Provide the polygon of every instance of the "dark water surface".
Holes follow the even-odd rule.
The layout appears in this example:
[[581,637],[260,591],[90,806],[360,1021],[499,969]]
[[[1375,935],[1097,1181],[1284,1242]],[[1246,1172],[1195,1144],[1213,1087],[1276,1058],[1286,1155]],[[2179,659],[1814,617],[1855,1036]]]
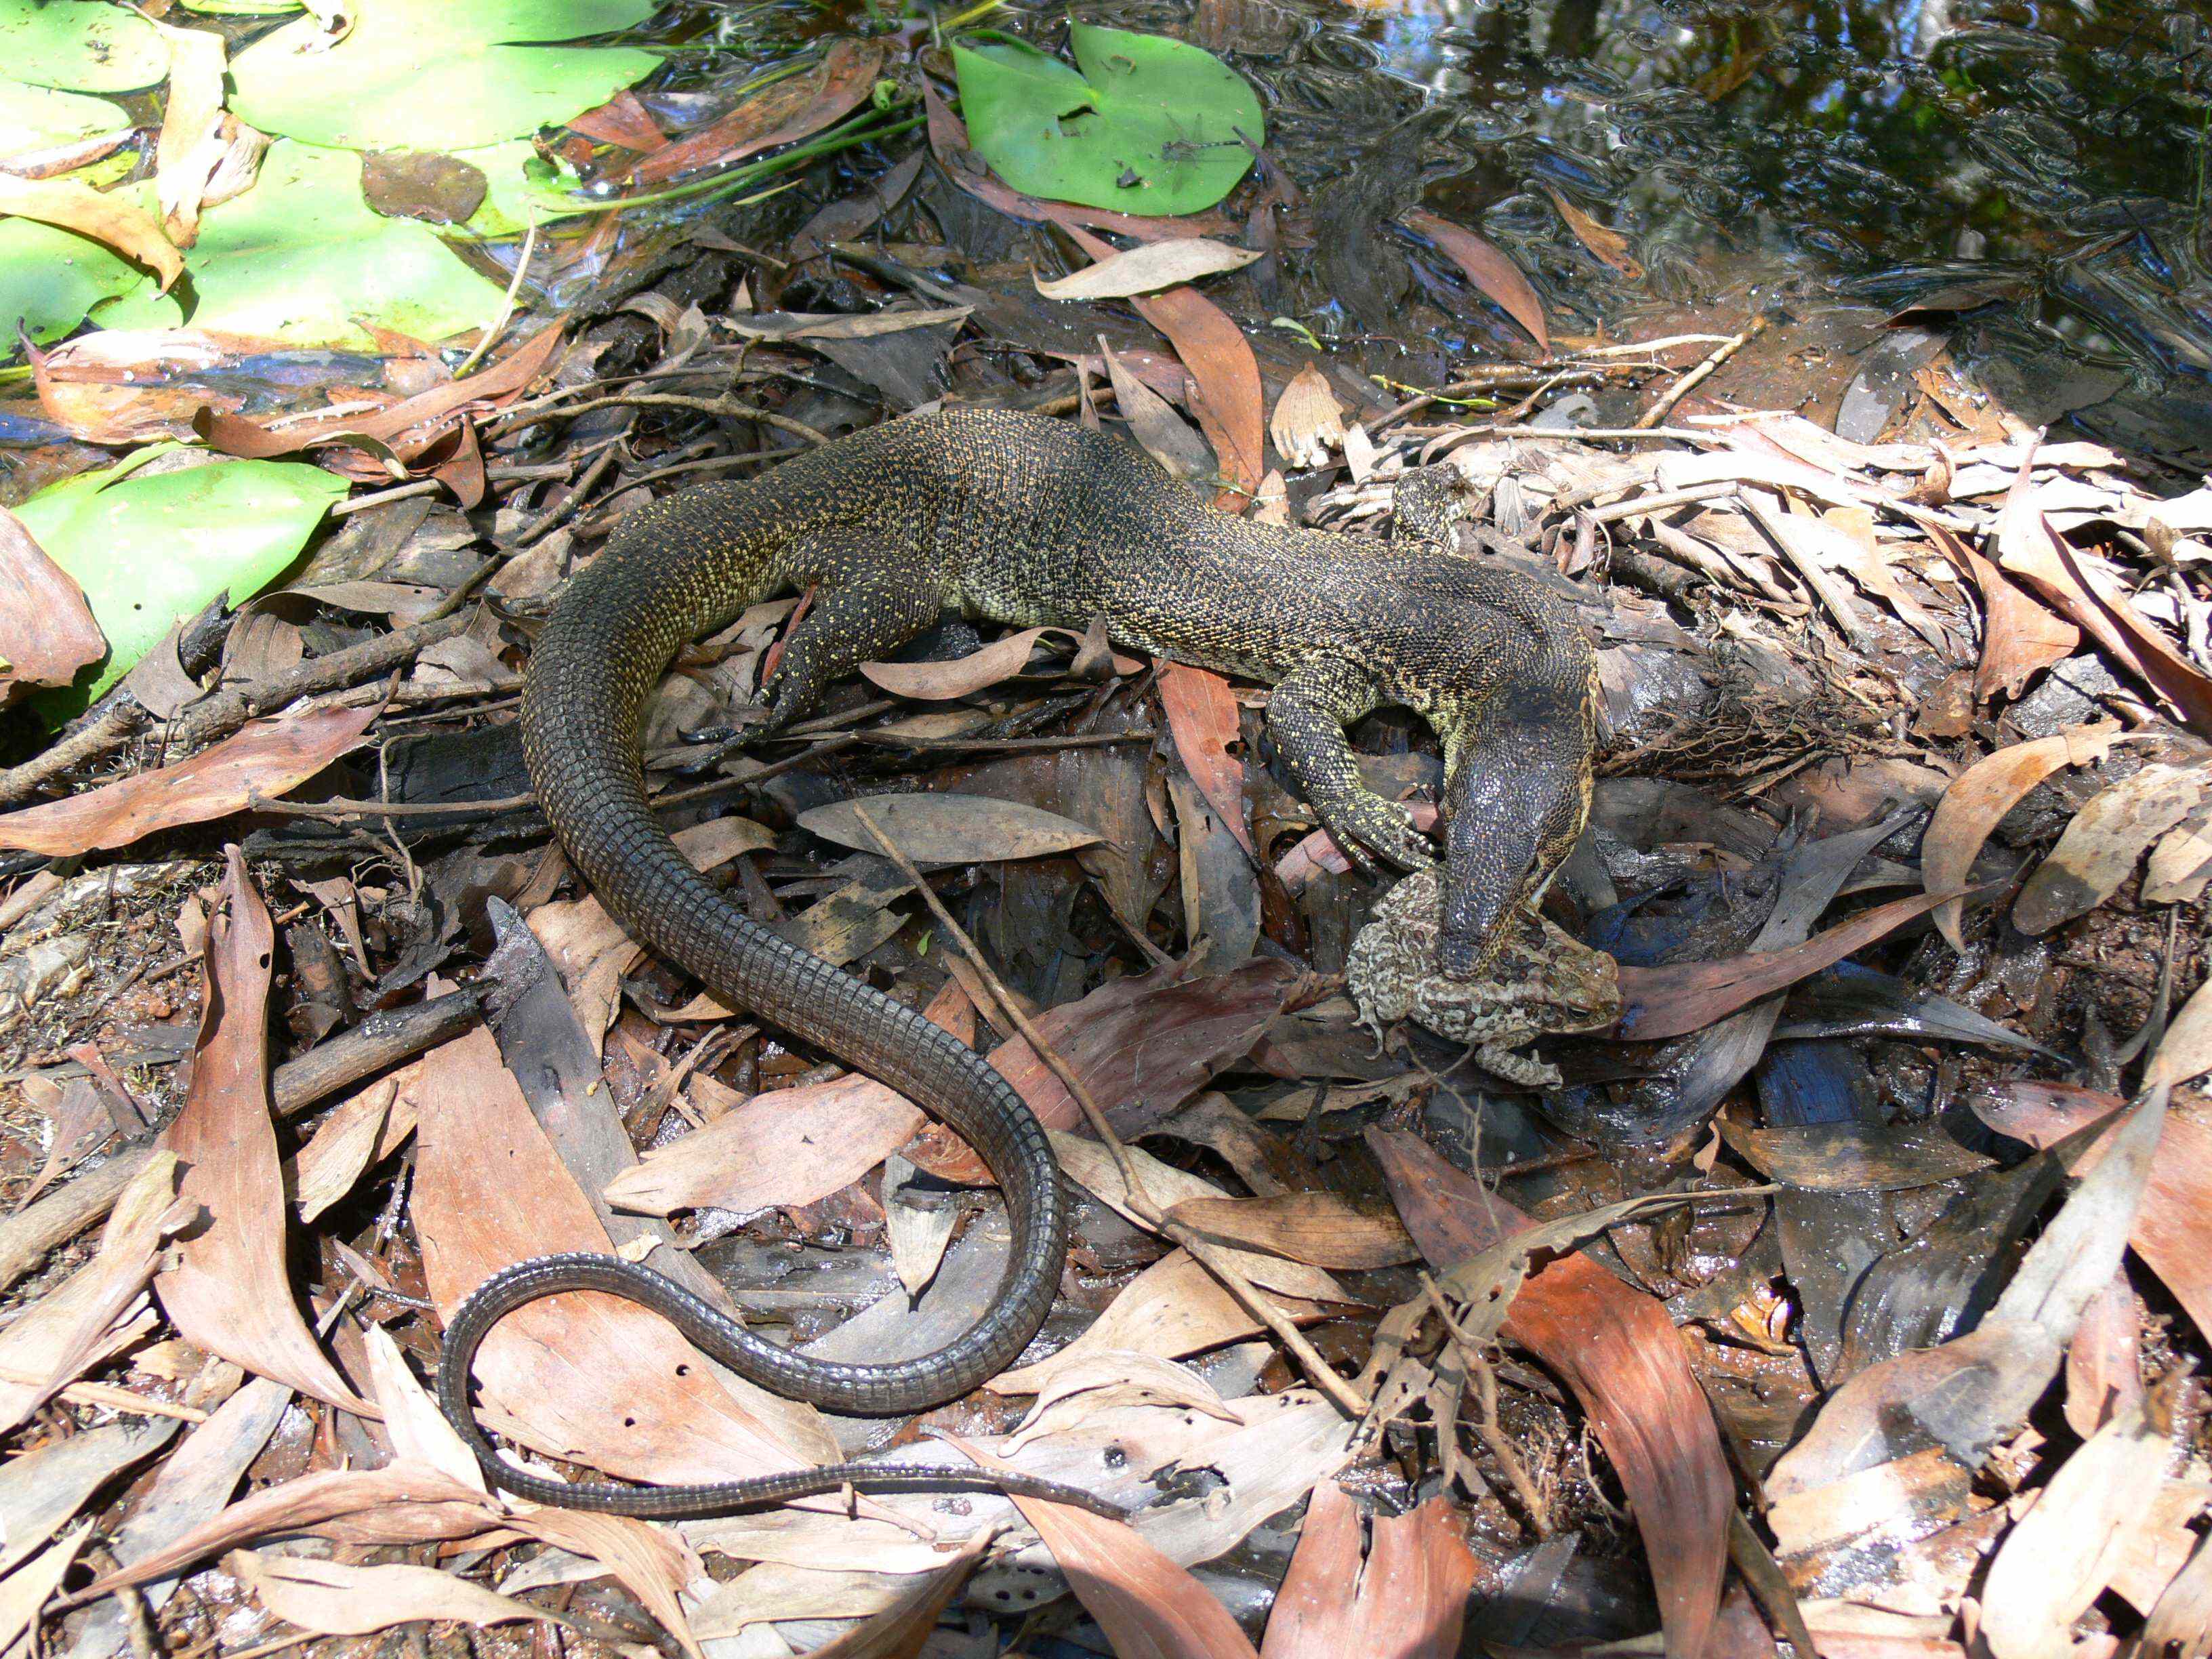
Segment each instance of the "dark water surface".
[[[1650,332],[1650,323],[1735,328],[1757,307],[1852,301],[1874,315],[1971,282],[1996,297],[1962,324],[1936,318],[1957,353],[2030,420],[2063,420],[2166,455],[2191,456],[2212,444],[2212,0],[1903,0],[1902,4],[1748,4],[1720,0],[1404,0],[1365,9],[1322,0],[1020,0],[990,20],[1054,48],[1068,16],[1182,36],[1222,53],[1262,88],[1273,153],[1311,200],[1313,257],[1292,260],[1278,305],[1325,337],[1401,342],[1407,367],[1492,352],[1516,337],[1503,322],[1448,301],[1440,264],[1378,221],[1415,200],[1482,231],[1510,252],[1543,291],[1561,334]],[[859,6],[811,10],[793,3],[722,17],[716,33],[763,47],[803,27],[868,26]],[[1608,267],[1571,234],[1547,190],[1626,234],[1640,277]]]

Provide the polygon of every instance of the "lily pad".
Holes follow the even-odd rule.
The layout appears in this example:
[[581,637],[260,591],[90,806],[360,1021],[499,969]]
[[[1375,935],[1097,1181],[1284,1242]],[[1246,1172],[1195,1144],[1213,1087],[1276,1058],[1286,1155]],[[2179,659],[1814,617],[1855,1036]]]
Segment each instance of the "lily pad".
[[180,314],[175,300],[154,292],[154,279],[143,269],[103,245],[66,230],[26,219],[0,219],[0,358],[15,354],[18,325],[34,343],[42,343],[65,337],[97,308],[104,315],[111,303],[135,305],[137,326],[173,326]]
[[[199,238],[186,257],[186,270],[198,302],[189,320],[196,327],[282,339],[297,344],[372,345],[366,322],[433,342],[489,322],[501,307],[503,289],[467,267],[431,230],[418,223],[375,214],[362,198],[362,158],[356,153],[285,140],[270,147],[252,190],[205,213]],[[102,319],[111,326],[150,326],[134,313],[135,301],[123,302]]]
[[356,25],[345,40],[325,52],[299,50],[321,27],[311,16],[279,28],[240,54],[232,64],[234,112],[252,126],[319,144],[356,149],[450,150],[519,137],[594,107],[659,66],[658,55],[637,49],[561,44],[635,26],[659,9],[653,0],[359,0]]
[[122,106],[101,99],[0,77],[0,158],[33,153],[127,129],[132,123]]
[[121,7],[88,0],[0,0],[0,59],[15,78],[40,86],[94,93],[130,92],[153,86],[167,77],[169,54],[156,28],[145,19]]
[[61,719],[113,684],[181,617],[190,617],[226,591],[234,604],[260,591],[291,564],[330,506],[348,492],[346,481],[320,468],[300,463],[258,460],[222,461],[147,476],[141,470],[149,453],[143,451],[113,467],[79,475],[29,498],[15,510],[52,560],[79,584],[107,640],[110,653],[71,689],[40,703],[49,719]]
[[1251,86],[1227,65],[1200,48],[1170,39],[1073,22],[1069,42],[1080,71],[1021,41],[1000,36],[953,48],[964,117],[973,147],[1009,185],[1032,195],[1144,216],[1176,216],[1200,211],[1223,200],[1252,164],[1251,144],[1265,143],[1261,107]]

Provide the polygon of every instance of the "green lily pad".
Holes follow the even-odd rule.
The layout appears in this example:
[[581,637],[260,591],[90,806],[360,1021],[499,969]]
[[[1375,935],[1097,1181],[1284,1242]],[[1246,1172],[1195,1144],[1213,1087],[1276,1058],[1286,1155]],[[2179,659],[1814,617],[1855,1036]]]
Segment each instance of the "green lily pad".
[[14,77],[36,85],[95,93],[130,92],[153,86],[167,77],[169,52],[156,29],[145,19],[121,7],[85,0],[0,0],[0,59]]
[[486,198],[462,228],[484,240],[503,240],[523,235],[532,221],[542,224],[601,210],[599,204],[579,201],[568,193],[580,183],[574,169],[544,161],[528,140],[520,139],[456,153],[459,159],[476,166],[489,183]]
[[44,343],[65,337],[96,310],[104,318],[113,305],[135,307],[135,326],[173,326],[181,317],[175,301],[155,292],[152,276],[102,244],[58,228],[25,219],[0,219],[0,359],[15,355],[18,325],[34,343]]
[[558,44],[635,26],[659,9],[653,0],[361,0],[356,27],[347,40],[325,52],[296,50],[319,27],[311,17],[278,29],[239,55],[233,64],[233,112],[252,126],[319,144],[356,149],[458,149],[520,137],[596,106],[659,66],[658,55],[636,49]]
[[[503,289],[470,269],[428,228],[412,221],[385,217],[370,210],[362,196],[361,155],[284,140],[270,146],[252,190],[205,213],[198,242],[186,253],[187,276],[198,303],[189,319],[196,327],[273,337],[299,344],[372,345],[365,322],[434,342],[489,322],[500,308]],[[121,302],[101,319],[110,326],[154,326],[136,315],[136,300]]]
[[191,617],[225,592],[235,604],[262,590],[292,562],[329,507],[349,491],[346,481],[319,467],[295,462],[231,459],[145,477],[139,472],[148,452],[141,452],[113,467],[77,476],[29,498],[15,510],[46,553],[79,584],[109,643],[109,656],[40,706],[49,719],[64,718],[118,680],[181,617]]
[[26,155],[128,129],[132,122],[123,107],[109,100],[0,77],[0,157]]
[[1265,133],[1261,105],[1250,84],[1216,58],[1197,47],[1170,39],[1073,22],[1069,42],[1081,72],[1021,41],[1002,36],[952,48],[963,111],[972,145],[1008,184],[1031,195],[1145,216],[1175,216],[1200,211],[1221,201],[1247,171]]

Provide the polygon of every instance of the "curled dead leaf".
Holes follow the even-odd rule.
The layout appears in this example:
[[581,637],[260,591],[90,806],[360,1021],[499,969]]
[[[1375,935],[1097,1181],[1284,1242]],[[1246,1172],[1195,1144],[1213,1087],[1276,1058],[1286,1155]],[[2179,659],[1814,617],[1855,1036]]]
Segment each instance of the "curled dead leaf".
[[2023,934],[2038,935],[2100,904],[2118,888],[2150,843],[2174,828],[2212,792],[2212,767],[2149,764],[2094,796],[2069,824],[2055,848],[2029,878],[2013,909],[2014,924]]
[[1261,253],[1203,238],[1182,238],[1148,243],[1099,258],[1091,265],[1059,279],[1033,278],[1037,293],[1049,300],[1085,301],[1132,297],[1239,269],[1262,257]]
[[0,847],[60,856],[124,846],[155,831],[218,818],[243,809],[258,798],[276,798],[313,775],[362,742],[382,708],[333,708],[255,720],[226,739],[184,761],[69,797],[0,815]]
[[183,256],[160,224],[122,194],[100,192],[73,179],[29,179],[0,171],[0,215],[31,219],[73,232],[105,245],[157,272],[164,291],[184,273]]
[[1279,398],[1270,420],[1270,434],[1278,454],[1291,468],[1314,468],[1326,465],[1332,451],[1342,448],[1346,437],[1341,404],[1318,367],[1309,362],[1290,380]]
[[81,669],[100,659],[106,651],[106,641],[77,583],[50,559],[15,514],[0,507],[0,702],[26,686],[57,687],[70,684]]
[[1571,232],[1590,252],[1632,282],[1642,280],[1645,269],[1628,253],[1629,241],[1626,235],[1601,223],[1547,185],[1544,191]]

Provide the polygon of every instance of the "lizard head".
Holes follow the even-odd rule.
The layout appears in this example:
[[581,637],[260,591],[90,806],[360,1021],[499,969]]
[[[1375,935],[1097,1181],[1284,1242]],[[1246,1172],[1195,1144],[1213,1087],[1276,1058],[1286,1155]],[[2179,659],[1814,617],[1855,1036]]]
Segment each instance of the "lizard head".
[[1494,699],[1469,719],[1468,732],[1453,754],[1445,788],[1448,848],[1438,967],[1448,979],[1468,980],[1479,976],[1494,955],[1515,908],[1536,901],[1580,836],[1587,818],[1591,784],[1592,735],[1586,700],[1532,696]]

